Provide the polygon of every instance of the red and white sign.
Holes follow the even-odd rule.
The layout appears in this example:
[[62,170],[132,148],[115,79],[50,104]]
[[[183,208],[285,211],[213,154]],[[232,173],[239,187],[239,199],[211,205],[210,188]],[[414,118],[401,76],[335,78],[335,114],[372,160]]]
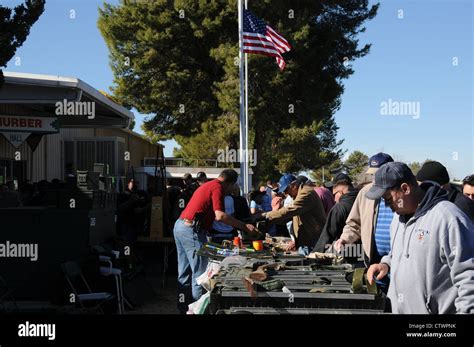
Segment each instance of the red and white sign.
[[11,116],[0,115],[0,131],[26,132],[35,133],[57,133],[59,130],[58,122],[57,118],[37,117]]

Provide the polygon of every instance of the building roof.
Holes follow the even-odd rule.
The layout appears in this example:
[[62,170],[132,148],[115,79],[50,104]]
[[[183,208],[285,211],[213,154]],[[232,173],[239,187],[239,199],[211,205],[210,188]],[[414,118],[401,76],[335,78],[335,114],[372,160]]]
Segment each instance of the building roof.
[[154,143],[150,141],[147,137],[142,134],[141,134],[129,129],[130,128],[123,128],[122,131],[131,135],[135,137],[141,138],[143,140],[153,145],[156,145],[163,148],[166,147],[162,144],[158,143]]
[[[82,102],[85,101],[92,101],[96,103],[97,112],[101,118],[96,121],[104,125],[127,127],[129,123],[134,117],[133,113],[99,91],[83,81],[77,78],[35,74],[12,72],[4,72],[5,80],[5,84],[0,92],[0,103],[5,104],[13,104],[32,105],[42,106],[40,109],[46,113],[51,112],[52,108],[57,102],[62,100]],[[90,121],[89,123],[79,124],[81,119],[72,117],[64,120],[63,127],[91,126]],[[123,120],[119,122],[111,120],[112,117]]]

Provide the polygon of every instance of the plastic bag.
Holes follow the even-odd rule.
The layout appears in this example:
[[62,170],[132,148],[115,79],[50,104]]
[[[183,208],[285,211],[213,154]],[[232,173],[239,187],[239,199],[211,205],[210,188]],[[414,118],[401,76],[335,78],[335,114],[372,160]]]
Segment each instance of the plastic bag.
[[203,295],[196,301],[188,305],[188,310],[187,314],[204,314],[210,302],[210,292],[208,292]]
[[220,271],[221,266],[220,262],[214,261],[210,261],[207,266],[206,271],[202,274],[196,279],[197,284],[201,285],[207,291],[211,290],[210,289],[210,284],[209,280]]

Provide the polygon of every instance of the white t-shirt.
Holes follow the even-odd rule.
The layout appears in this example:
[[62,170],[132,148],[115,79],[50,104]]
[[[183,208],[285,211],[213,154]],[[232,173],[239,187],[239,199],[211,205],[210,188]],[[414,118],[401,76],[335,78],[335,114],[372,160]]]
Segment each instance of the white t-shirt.
[[[295,241],[295,239],[293,231],[293,223],[291,219],[290,221],[286,223],[289,234],[292,240]],[[293,205],[293,200],[289,194],[284,201],[284,207]]]

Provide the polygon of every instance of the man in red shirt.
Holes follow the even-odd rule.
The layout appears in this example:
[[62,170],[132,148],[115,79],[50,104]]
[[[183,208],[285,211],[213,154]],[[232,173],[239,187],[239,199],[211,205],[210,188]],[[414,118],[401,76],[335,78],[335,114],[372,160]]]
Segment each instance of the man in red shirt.
[[246,224],[225,213],[224,200],[225,195],[230,191],[237,180],[238,175],[233,169],[226,169],[221,172],[218,178],[203,184],[195,191],[191,199],[175,224],[174,229],[174,236],[176,244],[178,263],[178,307],[183,314],[187,311],[187,306],[190,302],[198,300],[202,294],[202,287],[197,284],[196,280],[206,269],[208,259],[197,255],[197,251],[207,242],[207,232],[211,230],[212,226],[214,220],[233,226],[233,227],[250,233],[255,231],[255,227],[250,224]]

